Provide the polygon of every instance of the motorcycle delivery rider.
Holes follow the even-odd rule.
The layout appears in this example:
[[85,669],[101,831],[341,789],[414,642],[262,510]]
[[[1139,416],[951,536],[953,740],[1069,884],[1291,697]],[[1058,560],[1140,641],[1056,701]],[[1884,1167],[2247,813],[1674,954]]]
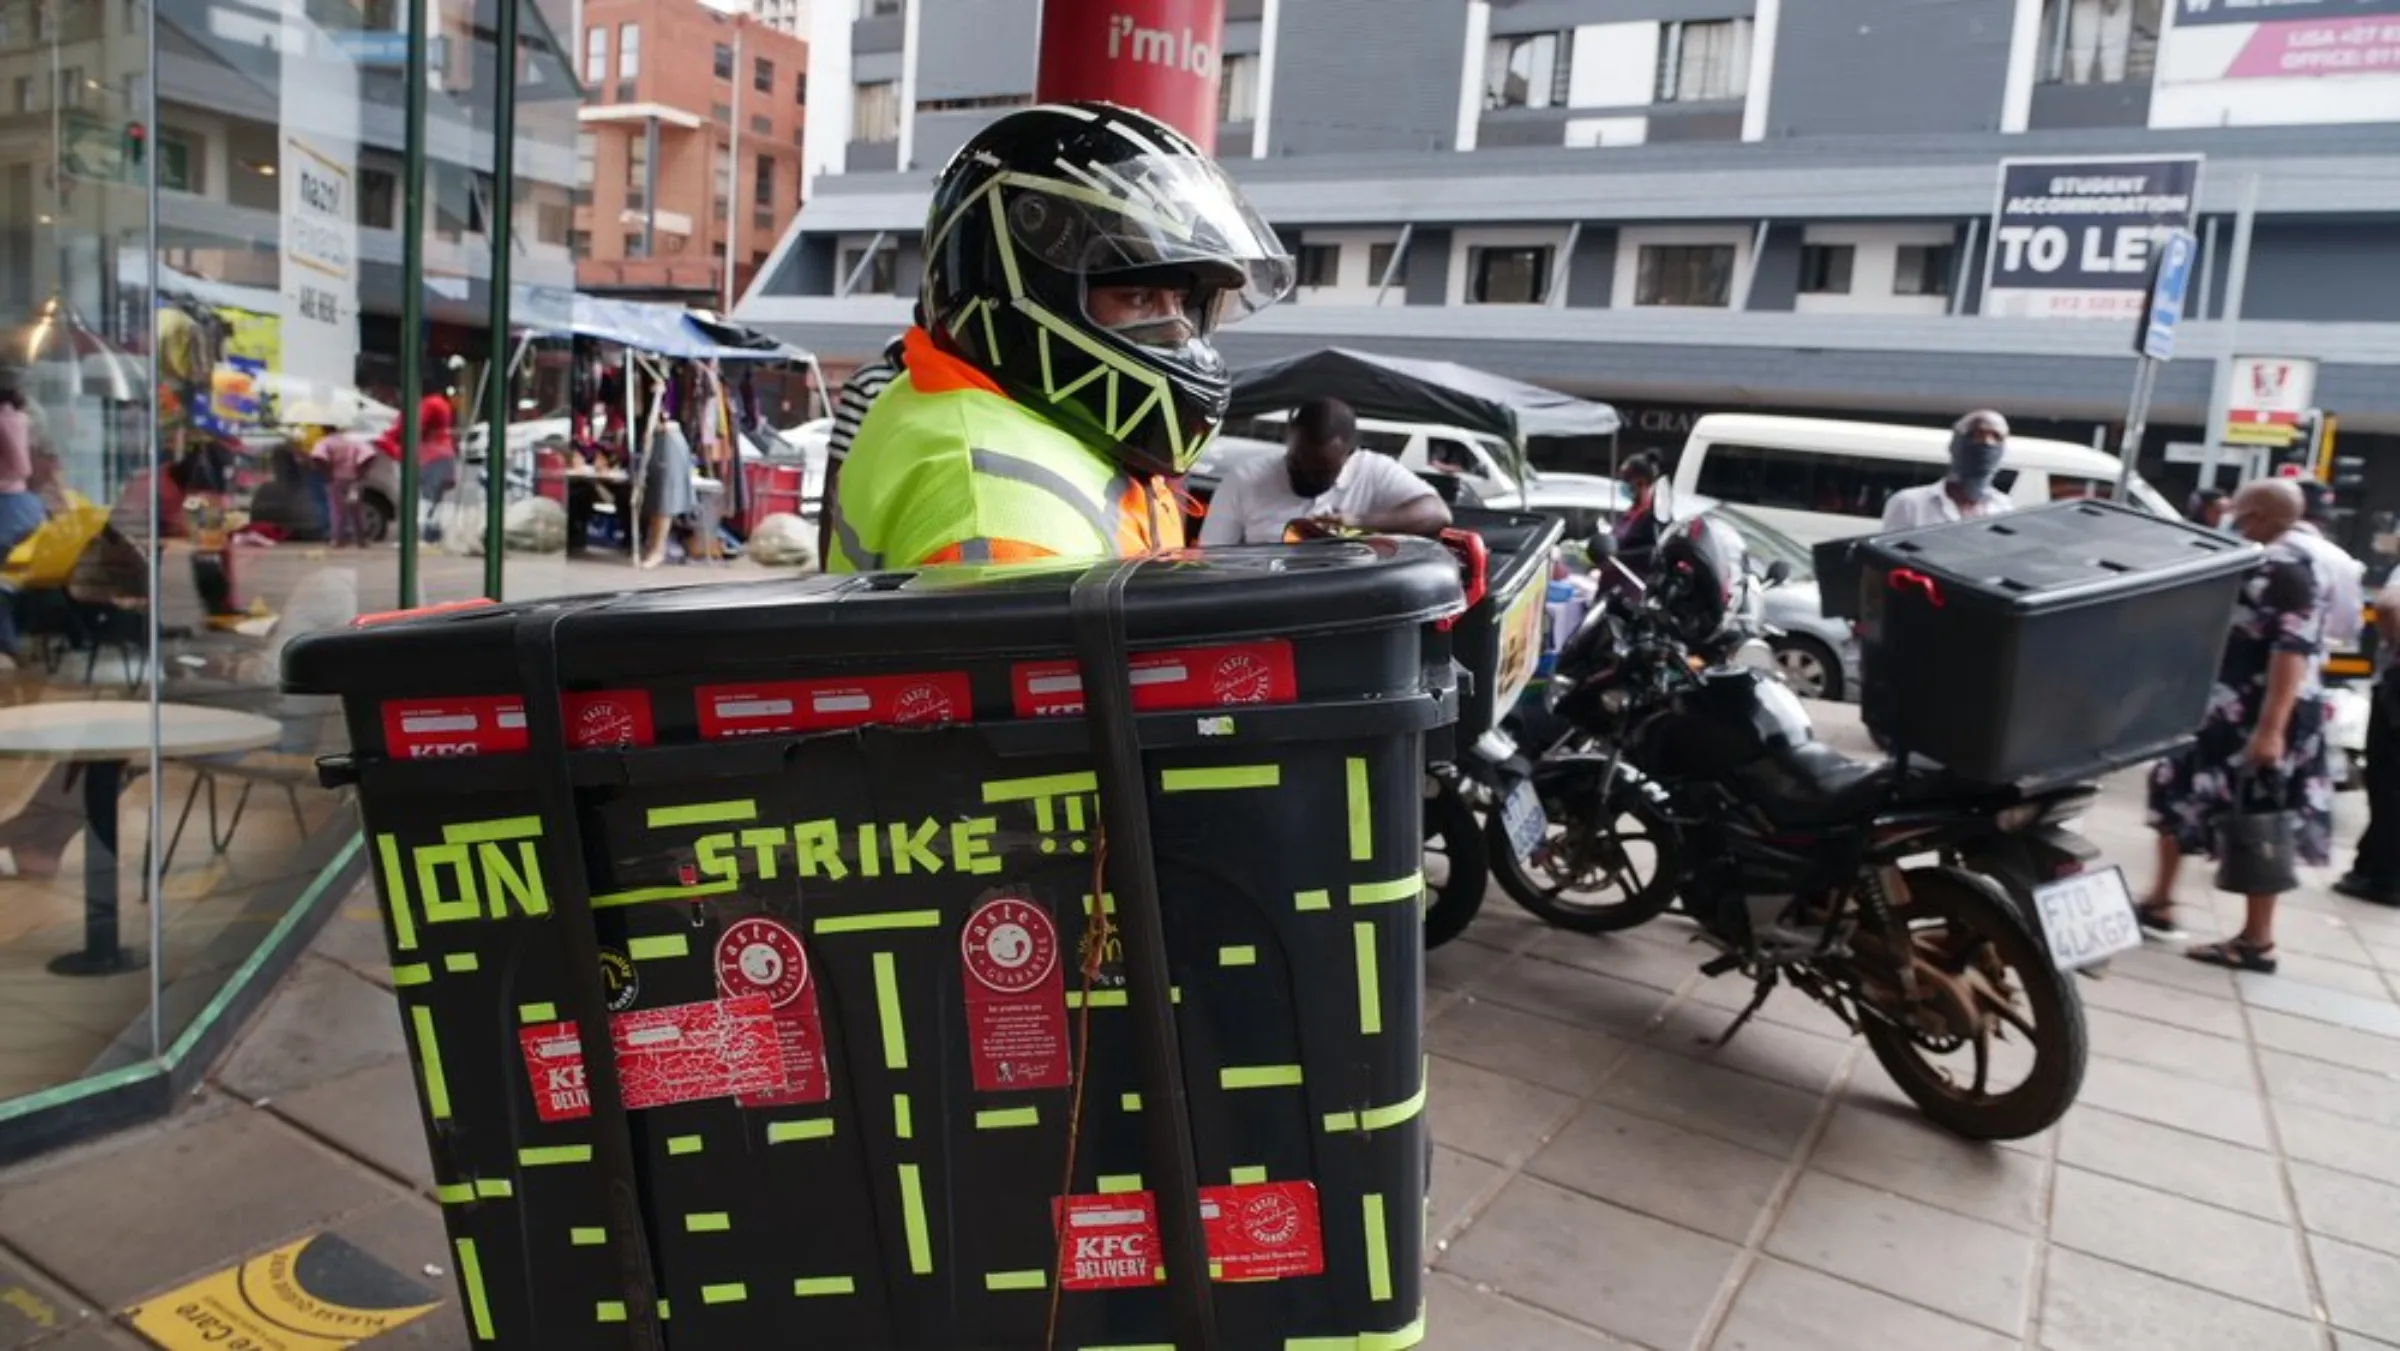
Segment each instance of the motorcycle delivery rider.
[[1130,557],[1185,544],[1181,510],[1170,481],[1188,471],[1222,423],[1232,391],[1228,369],[1210,339],[1217,330],[1283,298],[1295,277],[1289,255],[1221,169],[1173,127],[1141,113],[1099,102],[1035,106],[1003,117],[962,146],[938,180],[927,218],[921,325],[904,335],[903,372],[874,400],[841,471],[827,571],[850,572],[951,563],[1007,563],[1053,558]]

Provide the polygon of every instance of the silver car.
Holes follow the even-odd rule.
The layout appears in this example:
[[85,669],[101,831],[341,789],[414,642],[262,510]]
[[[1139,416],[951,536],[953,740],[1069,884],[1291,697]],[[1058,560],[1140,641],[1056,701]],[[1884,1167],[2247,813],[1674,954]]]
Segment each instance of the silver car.
[[1794,692],[1808,698],[1856,702],[1859,686],[1860,648],[1849,621],[1825,617],[1810,551],[1790,537],[1733,506],[1711,505],[1701,513],[1727,521],[1740,531],[1759,572],[1780,560],[1789,568],[1788,580],[1764,593],[1763,618],[1775,631],[1770,638],[1778,669]]

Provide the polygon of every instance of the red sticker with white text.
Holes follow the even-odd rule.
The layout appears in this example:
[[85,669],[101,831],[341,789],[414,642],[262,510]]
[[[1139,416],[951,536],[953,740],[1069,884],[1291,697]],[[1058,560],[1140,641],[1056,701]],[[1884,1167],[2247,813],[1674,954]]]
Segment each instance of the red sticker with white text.
[[573,749],[602,749],[651,746],[654,742],[654,727],[649,693],[640,690],[575,691],[563,694],[567,744]]
[[[523,753],[530,747],[530,733],[523,698],[512,695],[435,698],[389,701],[383,706],[386,752],[402,759],[442,758]],[[654,737],[649,694],[639,690],[566,692],[561,696],[568,748],[593,749],[651,745]]]
[[1001,896],[985,903],[971,914],[962,930],[961,945],[971,1062],[976,1089],[987,1092],[1063,1087],[1071,1081],[1059,935],[1051,914],[1031,900]]
[[816,990],[807,954],[798,933],[773,919],[751,917],[738,920],[727,927],[715,946],[715,964],[719,993],[727,999],[759,994],[769,999],[780,1041],[785,1077],[781,1087],[769,1092],[739,1094],[738,1105],[750,1108],[820,1103],[830,1098],[830,1084]]
[[840,680],[798,681],[704,687],[696,692],[701,733],[709,739],[819,731],[872,725],[917,726],[972,720],[972,692],[964,672],[937,672],[918,675],[858,677]]
[[[1293,702],[1297,697],[1297,681],[1291,644],[1277,641],[1136,654],[1127,660],[1134,707],[1143,713]],[[1032,718],[1081,715],[1085,706],[1078,664],[1072,661],[1019,663],[1011,673],[1015,707],[1019,717]]]
[[[1324,1269],[1324,1244],[1317,1192],[1312,1182],[1258,1183],[1201,1188],[1199,1196],[1207,1253],[1218,1281],[1256,1281],[1320,1275]],[[1058,1230],[1060,1285],[1066,1289],[1106,1289],[1154,1285],[1164,1276],[1154,1195],[1149,1190],[1117,1194],[1072,1196],[1054,1202],[1054,1222]]]
[[[769,999],[762,994],[645,1010],[616,1015],[610,1021],[620,1088],[627,1111],[781,1089],[786,1077],[782,1046]],[[579,1037],[572,1021],[527,1025],[520,1035],[539,1117],[546,1122],[573,1120],[589,1115],[590,1106]]]

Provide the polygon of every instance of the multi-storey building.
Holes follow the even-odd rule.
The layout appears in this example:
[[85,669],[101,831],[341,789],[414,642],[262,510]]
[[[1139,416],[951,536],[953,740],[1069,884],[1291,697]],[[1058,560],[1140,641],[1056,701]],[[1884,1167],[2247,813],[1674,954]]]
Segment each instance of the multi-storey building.
[[811,30],[812,12],[809,0],[754,0],[751,13],[758,21],[776,30],[798,38],[806,38]]
[[578,57],[586,93],[579,117],[579,186],[574,223],[578,287],[588,291],[721,305],[728,290],[746,284],[799,208],[809,44],[753,16],[725,12],[696,0],[584,0]]
[[[1992,227],[2004,158],[2202,156],[2191,222],[2202,254],[2178,357],[2159,379],[2148,451],[2186,462],[2212,418],[2253,400],[2233,388],[2237,354],[2315,362],[2314,403],[2340,415],[2346,453],[2400,452],[2400,155],[2400,0],[2295,0],[2270,23],[2224,0],[1953,0],[1938,6],[1823,0],[1229,0],[1222,48],[1219,153],[1299,260],[1299,294],[1226,336],[1237,364],[1332,344],[1458,360],[1615,402],[1628,417],[1624,446],[1674,447],[1696,412],[1737,406],[1929,420],[1987,403],[2056,435],[2113,437],[2132,387],[2131,324],[2023,315],[2036,294],[1988,289],[1986,266],[2028,236]],[[852,0],[817,13],[819,108],[807,154],[816,189],[741,312],[835,359],[869,351],[906,318],[928,185],[952,150],[1000,110],[1030,101],[1036,45],[1036,0]],[[2069,269],[2144,266],[2104,241],[2067,259]]]

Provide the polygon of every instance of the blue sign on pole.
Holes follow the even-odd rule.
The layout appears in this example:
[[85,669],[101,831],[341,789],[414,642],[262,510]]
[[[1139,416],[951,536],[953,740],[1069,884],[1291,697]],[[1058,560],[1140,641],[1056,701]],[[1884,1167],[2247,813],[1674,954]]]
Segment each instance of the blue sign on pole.
[[2162,362],[2172,359],[2176,329],[2181,318],[2197,254],[2196,242],[2190,231],[2176,230],[2167,233],[2159,244],[2147,302],[2137,336],[2136,351],[2144,357]]
[[337,30],[330,34],[333,44],[357,65],[368,67],[397,67],[405,64],[407,53],[407,35],[403,32],[375,30]]

